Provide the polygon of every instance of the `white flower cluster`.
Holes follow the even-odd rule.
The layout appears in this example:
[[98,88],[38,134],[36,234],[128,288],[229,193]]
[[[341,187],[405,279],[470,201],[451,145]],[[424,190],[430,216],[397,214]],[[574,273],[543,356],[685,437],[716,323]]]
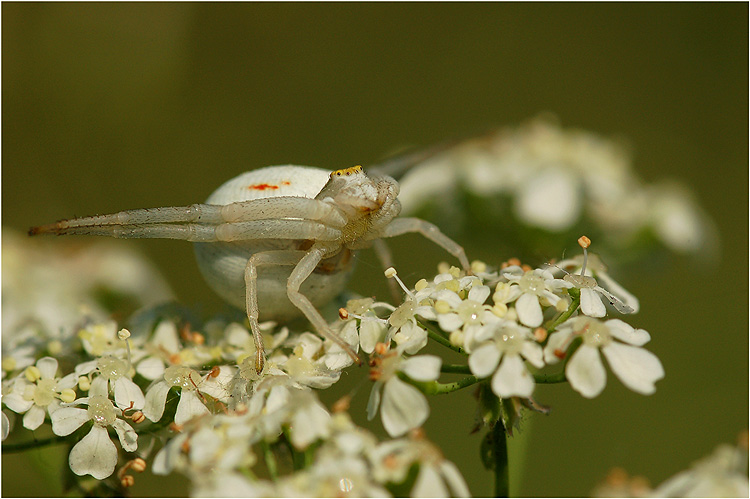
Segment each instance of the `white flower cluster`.
[[[233,411],[203,417],[190,423],[155,456],[154,472],[161,475],[179,470],[190,477],[195,485],[194,495],[201,497],[297,497],[302,496],[325,497],[389,497],[388,484],[404,484],[410,487],[412,497],[468,497],[468,487],[453,463],[444,459],[441,453],[417,431],[406,438],[379,443],[371,433],[354,425],[345,413],[329,414],[311,390],[294,387],[288,378],[269,377],[255,393],[247,406],[242,405]],[[301,463],[309,464],[298,472],[280,475],[280,469],[289,465],[272,453],[272,449],[283,449],[297,467]],[[271,479],[253,478],[238,470],[266,468]],[[416,464],[418,468],[417,478],[408,477],[409,472]]]
[[[437,381],[441,371],[441,359],[428,355],[413,355],[426,345],[428,336],[468,355],[468,369],[479,379],[490,379],[491,389],[500,398],[531,398],[538,379],[544,383],[542,368],[564,362],[564,375],[574,389],[587,398],[598,396],[607,384],[602,356],[615,374],[629,389],[648,395],[655,391],[655,383],[665,375],[662,366],[656,355],[642,348],[651,338],[646,331],[634,328],[618,318],[603,319],[607,312],[605,301],[621,312],[634,313],[639,307],[638,300],[615,282],[598,259],[592,258],[593,265],[579,264],[577,259],[561,262],[562,267],[529,268],[516,261],[507,262],[499,272],[488,273],[485,263],[474,262],[474,275],[465,275],[456,267],[446,268],[431,281],[420,280],[412,291],[406,289],[407,299],[386,318],[379,318],[376,312],[389,306],[369,300],[350,302],[347,315],[358,322],[363,351],[374,350],[377,355],[371,361],[371,377],[375,382],[368,407],[368,417],[373,418],[379,406],[383,425],[390,435],[397,436],[421,425],[430,412],[423,392],[412,386]],[[585,255],[590,240],[582,238]],[[567,273],[566,268],[577,268],[578,274]],[[393,268],[385,274],[398,279]],[[611,291],[602,288],[597,281],[602,281]],[[566,274],[561,278],[555,277],[555,271]]]
[[[468,495],[467,487],[454,465],[419,434],[379,444],[374,436],[353,425],[344,414],[331,415],[319,400],[314,389],[329,388],[353,361],[340,346],[310,333],[291,334],[288,328],[262,323],[268,357],[263,373],[254,369],[255,346],[250,333],[242,324],[215,318],[197,331],[171,309],[151,308],[133,318],[134,335],[94,307],[94,286],[76,285],[63,292],[68,281],[74,281],[62,266],[59,272],[50,272],[45,284],[62,291],[46,298],[31,297],[26,305],[29,310],[39,310],[41,305],[54,311],[74,303],[92,304],[56,331],[55,340],[65,344],[65,356],[43,355],[63,351],[50,347],[50,330],[42,324],[29,329],[15,321],[4,330],[4,338],[22,332],[25,342],[7,342],[3,349],[3,397],[2,430],[3,441],[11,431],[14,413],[23,415],[23,427],[38,431],[46,422],[54,435],[73,439],[68,461],[71,472],[104,480],[116,473],[123,487],[135,481],[128,471],[144,471],[150,457],[154,473],[183,472],[190,478],[196,495],[234,495],[241,494],[390,496],[389,487],[399,486],[416,495]],[[360,342],[356,322],[339,321],[332,326],[356,351]],[[402,362],[404,370],[419,380],[418,356]],[[8,303],[16,303],[18,290],[6,279]],[[259,468],[274,479],[248,479]],[[437,379],[440,362],[431,361],[431,371]],[[10,254],[14,254],[14,237],[5,239]],[[86,275],[89,282],[102,282],[102,275]],[[394,382],[418,393],[417,389],[394,377]],[[296,461],[291,465],[283,460],[291,454]],[[423,419],[414,428],[426,419],[428,410],[425,400]],[[416,479],[409,472],[418,468]]]
[[[294,332],[269,322],[261,325],[268,358],[261,373],[255,370],[255,345],[246,325],[217,317],[197,328],[170,308],[150,307],[132,317],[131,332],[102,314],[83,313],[57,332],[56,340],[65,345],[66,356],[55,356],[46,327],[9,326],[8,335],[22,331],[28,342],[8,342],[3,348],[3,405],[3,439],[10,433],[12,413],[23,414],[23,427],[35,431],[48,422],[53,435],[75,442],[67,460],[73,473],[103,480],[115,474],[123,487],[134,483],[129,471],[142,471],[150,462],[155,473],[181,472],[191,479],[194,495],[330,495],[378,496],[393,494],[467,496],[468,490],[457,469],[419,431],[431,412],[425,394],[442,393],[484,382],[499,399],[530,399],[537,383],[546,382],[545,366],[564,362],[563,373],[573,388],[588,398],[599,394],[607,382],[602,357],[628,388],[648,395],[664,373],[657,357],[642,348],[650,336],[618,319],[606,319],[608,302],[618,312],[632,313],[639,308],[637,300],[607,275],[605,266],[585,252],[583,260],[573,259],[535,270],[511,260],[494,272],[481,262],[474,262],[471,276],[446,265],[432,280],[421,279],[412,290],[405,287],[392,268],[385,273],[400,283],[407,298],[397,307],[370,299],[351,300],[331,327],[353,350],[368,354],[372,388],[367,408],[369,420],[378,415],[392,440],[380,442],[335,410],[333,416],[320,401],[315,390],[330,388],[353,361],[339,345],[307,332]],[[420,353],[430,339],[467,356],[465,366],[445,365],[440,357]],[[67,294],[63,300],[86,303],[93,291],[86,286]],[[438,381],[444,371],[469,375],[462,381],[445,385]],[[65,286],[51,278],[50,286]]]
[[462,193],[469,193],[473,199],[485,200],[492,209],[482,210],[499,218],[503,205],[498,200],[507,199],[516,218],[522,224],[555,233],[575,229],[584,217],[605,242],[619,248],[627,247],[640,234],[650,232],[669,249],[682,253],[699,253],[711,248],[716,242],[715,227],[685,188],[673,180],[647,185],[634,173],[630,154],[622,144],[582,130],[563,129],[552,119],[546,117],[533,120],[520,127],[502,129],[488,135],[458,143],[412,168],[400,181],[403,213],[412,214],[435,199],[441,199],[441,219],[462,218],[464,214],[450,211],[450,207],[465,205],[457,197]]

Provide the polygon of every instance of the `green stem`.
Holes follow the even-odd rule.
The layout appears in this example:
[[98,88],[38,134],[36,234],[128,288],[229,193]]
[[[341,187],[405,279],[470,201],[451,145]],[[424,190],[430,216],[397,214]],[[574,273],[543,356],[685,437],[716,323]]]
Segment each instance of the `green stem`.
[[562,372],[554,374],[533,374],[535,383],[540,384],[548,384],[563,383],[568,381],[563,370]]
[[569,289],[569,294],[571,295],[572,299],[571,303],[567,310],[558,317],[552,323],[547,326],[548,333],[553,332],[557,326],[564,322],[571,317],[573,313],[577,310],[580,303],[580,291],[574,288],[572,288],[576,290],[572,293]]
[[494,464],[495,484],[494,497],[509,497],[509,471],[507,447],[506,432],[501,418],[496,421],[492,428],[492,451]]
[[418,324],[426,330],[428,334],[428,337],[432,339],[438,343],[450,349],[462,354],[466,354],[463,348],[456,346],[451,344],[450,341],[428,324],[420,320],[417,320]]
[[441,372],[446,373],[468,374],[472,374],[470,369],[468,365],[454,364],[443,364],[441,367]]
[[440,383],[436,381],[426,382],[415,381],[402,372],[397,372],[399,378],[416,387],[426,395],[447,394],[472,385],[482,381],[477,377],[472,375],[452,383]]
[[264,441],[261,444],[263,452],[266,466],[268,470],[270,478],[274,481],[277,481],[278,477],[278,469],[275,457],[268,443]]
[[40,448],[50,445],[54,445],[65,441],[67,437],[57,436],[44,439],[29,441],[15,444],[5,443],[2,444],[2,454],[22,452],[29,449]]

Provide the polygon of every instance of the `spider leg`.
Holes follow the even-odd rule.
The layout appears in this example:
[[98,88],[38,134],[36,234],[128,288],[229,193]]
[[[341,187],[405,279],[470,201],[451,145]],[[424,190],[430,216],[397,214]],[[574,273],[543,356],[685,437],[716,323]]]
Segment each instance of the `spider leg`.
[[265,352],[262,335],[259,328],[259,315],[257,289],[257,267],[260,265],[296,265],[304,256],[307,252],[299,250],[277,250],[255,253],[250,257],[245,268],[246,304],[246,311],[254,341],[256,349],[255,367],[257,373],[261,373],[265,363]]
[[309,276],[317,266],[326,252],[324,248],[316,245],[311,248],[299,262],[292,272],[287,283],[287,293],[290,300],[305,316],[309,320],[320,335],[335,342],[338,345],[357,363],[361,364],[361,360],[348,344],[330,330],[327,323],[307,297],[299,291],[300,286]]
[[[57,234],[106,235],[116,237],[147,237],[185,239],[187,237],[164,236],[159,232],[163,226],[188,226],[193,225],[211,227],[227,223],[233,223],[272,220],[303,220],[316,221],[331,227],[340,228],[346,224],[346,218],[336,206],[324,201],[299,197],[275,197],[250,200],[223,205],[195,204],[188,206],[129,210],[107,215],[102,215],[64,220],[51,224],[31,228],[28,234],[33,235],[46,233]],[[128,227],[119,234],[129,234],[133,229],[150,228],[160,229],[144,233],[158,235],[116,235],[118,231],[105,229],[105,227]],[[133,234],[145,234],[136,230]]]
[[471,275],[471,268],[463,247],[442,233],[438,227],[431,223],[417,218],[403,217],[405,218],[395,218],[384,229],[380,236],[384,238],[392,237],[413,232],[418,232],[444,249],[458,259],[464,270]]
[[261,239],[276,239],[280,240],[297,239],[306,239],[326,241],[335,241],[341,238],[341,231],[312,220],[296,219],[275,219],[243,222],[222,223],[217,225],[207,225],[191,223],[185,224],[154,223],[138,225],[93,225],[55,228],[47,231],[44,227],[32,234],[51,233],[59,235],[94,235],[121,238],[152,238],[185,240],[196,242],[241,241]]

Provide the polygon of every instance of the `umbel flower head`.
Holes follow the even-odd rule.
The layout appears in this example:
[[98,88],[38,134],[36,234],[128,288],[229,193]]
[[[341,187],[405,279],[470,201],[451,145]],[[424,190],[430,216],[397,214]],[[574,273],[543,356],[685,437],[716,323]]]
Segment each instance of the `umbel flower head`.
[[600,394],[606,383],[606,373],[599,353],[605,357],[616,376],[631,390],[647,395],[654,393],[655,389],[654,383],[664,377],[664,371],[660,361],[655,355],[640,347],[650,341],[650,335],[644,330],[635,328],[618,319],[604,321],[582,315],[571,319],[559,326],[556,332],[551,335],[544,351],[547,364],[553,364],[564,358],[574,339],[579,338],[583,341],[569,359],[565,368],[565,374],[572,387],[587,398],[593,398]]
[[23,426],[30,430],[35,430],[43,424],[46,414],[51,414],[60,407],[60,401],[72,402],[75,398],[76,375],[72,373],[62,378],[56,377],[59,362],[53,357],[43,357],[37,361],[35,365],[27,367],[21,376],[16,377],[12,382],[10,392],[3,396],[3,401],[8,408],[17,413],[24,413]]

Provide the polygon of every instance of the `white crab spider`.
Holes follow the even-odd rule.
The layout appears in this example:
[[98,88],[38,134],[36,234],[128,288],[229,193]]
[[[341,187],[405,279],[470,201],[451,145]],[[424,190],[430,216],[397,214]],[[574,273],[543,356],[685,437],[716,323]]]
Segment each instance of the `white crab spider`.
[[385,265],[390,266],[387,248],[377,240],[417,231],[456,257],[467,272],[471,268],[462,247],[442,233],[435,225],[417,218],[396,218],[402,208],[398,199],[399,185],[392,177],[376,174],[366,175],[360,166],[330,172],[319,168],[289,165],[268,167],[244,173],[220,186],[203,204],[123,211],[115,214],[76,218],[30,229],[29,234],[57,234],[100,235],[121,238],[167,238],[193,241],[200,270],[211,288],[229,303],[246,310],[256,347],[255,370],[262,371],[266,359],[258,320],[285,320],[302,313],[320,334],[341,346],[355,361],[359,360],[349,345],[331,331],[316,307],[326,304],[342,291],[353,268],[353,251],[374,245]]

